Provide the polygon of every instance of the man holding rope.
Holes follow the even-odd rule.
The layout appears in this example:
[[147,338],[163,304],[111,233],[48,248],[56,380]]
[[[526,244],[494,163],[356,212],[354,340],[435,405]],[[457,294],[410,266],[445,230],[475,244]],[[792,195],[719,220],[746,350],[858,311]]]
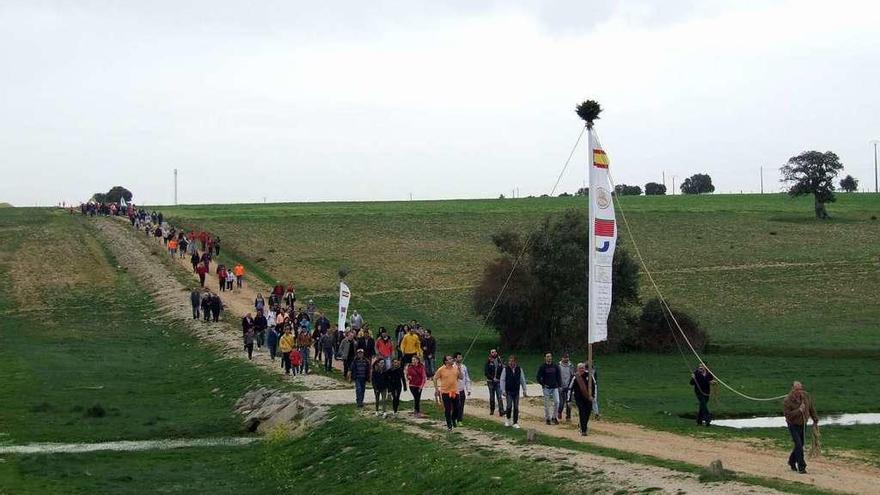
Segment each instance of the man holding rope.
[[712,416],[708,408],[708,403],[711,392],[711,385],[715,380],[713,376],[702,362],[691,375],[690,383],[694,388],[694,392],[698,400],[699,405],[697,417],[697,425],[702,425],[709,426],[712,419]]
[[802,474],[806,474],[806,464],[804,456],[804,446],[806,425],[808,416],[813,420],[814,428],[818,423],[818,417],[811,398],[799,381],[794,381],[791,390],[784,400],[783,405],[783,411],[790,434],[794,443],[794,447],[789,457],[788,463],[792,471],[796,471]]

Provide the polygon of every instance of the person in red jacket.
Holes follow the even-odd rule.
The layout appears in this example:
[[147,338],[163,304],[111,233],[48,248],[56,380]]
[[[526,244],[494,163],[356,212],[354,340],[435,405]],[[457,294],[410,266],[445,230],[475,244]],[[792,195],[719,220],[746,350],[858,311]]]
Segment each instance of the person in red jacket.
[[227,274],[225,266],[221,264],[220,266],[219,264],[216,271],[218,276],[219,281],[219,285],[220,291],[224,291],[227,284]]
[[196,268],[196,272],[199,277],[201,287],[205,287],[205,281],[208,270],[207,264],[201,261]]
[[425,366],[421,363],[421,359],[416,355],[406,369],[406,376],[409,386],[410,391],[413,397],[414,411],[414,415],[418,418],[422,417],[420,410],[420,400],[422,391],[427,381],[426,371]]

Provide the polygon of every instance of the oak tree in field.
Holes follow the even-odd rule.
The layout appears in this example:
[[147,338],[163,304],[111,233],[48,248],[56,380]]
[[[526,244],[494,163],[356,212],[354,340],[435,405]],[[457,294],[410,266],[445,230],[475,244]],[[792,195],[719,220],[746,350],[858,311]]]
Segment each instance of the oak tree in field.
[[780,168],[782,176],[781,182],[791,184],[788,193],[792,196],[813,195],[815,216],[820,219],[829,218],[825,205],[836,200],[834,193],[835,188],[833,181],[843,166],[835,153],[831,152],[806,151],[798,155],[790,158],[786,164]]
[[126,202],[130,202],[133,196],[132,192],[126,188],[122,186],[114,186],[108,191],[107,196],[107,201],[119,203],[120,199],[124,198]]
[[848,175],[839,182],[840,186],[844,191],[849,192],[854,192],[858,190],[859,181],[851,176],[852,175]]
[[[500,256],[488,264],[473,296],[474,307],[499,333],[505,348],[550,349],[582,349],[586,341],[587,301],[587,250],[588,244],[586,212],[581,210],[571,210],[559,217],[547,217],[538,228],[526,237],[512,231],[502,231],[492,237]],[[630,307],[638,303],[639,285],[638,265],[622,246],[618,246],[614,254],[612,275],[614,285],[608,347],[616,345],[615,339],[631,334],[638,324],[632,320]]]
[[663,184],[653,182],[645,183],[645,195],[666,195],[666,186]]
[[715,188],[709,175],[699,173],[687,178],[686,178],[680,186],[680,189],[683,194],[697,194],[710,193],[714,192]]
[[640,186],[632,186],[624,184],[615,185],[614,190],[615,194],[622,196],[633,195],[641,195],[642,191]]

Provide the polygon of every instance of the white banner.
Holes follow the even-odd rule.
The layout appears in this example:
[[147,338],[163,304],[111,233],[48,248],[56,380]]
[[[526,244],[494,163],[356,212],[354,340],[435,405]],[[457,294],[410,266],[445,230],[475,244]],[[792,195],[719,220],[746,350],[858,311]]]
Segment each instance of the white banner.
[[351,297],[350,289],[344,281],[340,281],[339,301],[338,322],[338,327],[340,330],[344,330],[346,321],[347,314]]
[[612,298],[612,266],[617,234],[615,214],[612,195],[612,188],[608,170],[609,161],[593,130],[588,129],[589,145],[589,262],[588,307],[588,342],[593,343],[607,340],[607,324]]

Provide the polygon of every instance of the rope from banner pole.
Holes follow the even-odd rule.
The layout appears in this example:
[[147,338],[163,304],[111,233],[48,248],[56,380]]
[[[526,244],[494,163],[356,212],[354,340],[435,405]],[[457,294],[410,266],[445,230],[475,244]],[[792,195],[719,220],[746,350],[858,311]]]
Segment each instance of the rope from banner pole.
[[[515,260],[507,277],[492,305],[486,315],[482,324],[477,330],[463,357],[466,358],[469,354],[483,329],[487,324],[512,278],[515,271],[526,252],[531,240],[533,232],[529,232],[520,252]],[[587,129],[585,125],[581,130],[563,166],[549,195],[553,196],[583,136]]]
[[[633,245],[634,250],[646,275],[658,297],[662,305],[668,313],[685,342],[698,361],[711,373],[717,382],[735,394],[745,399],[755,401],[773,401],[785,398],[788,394],[766,398],[756,397],[740,392],[729,385],[710,369],[693,346],[675,317],[646,263],[639,248],[620,202],[618,195],[614,194],[614,198],[628,234]],[[612,188],[615,186],[610,171],[608,173]]]

